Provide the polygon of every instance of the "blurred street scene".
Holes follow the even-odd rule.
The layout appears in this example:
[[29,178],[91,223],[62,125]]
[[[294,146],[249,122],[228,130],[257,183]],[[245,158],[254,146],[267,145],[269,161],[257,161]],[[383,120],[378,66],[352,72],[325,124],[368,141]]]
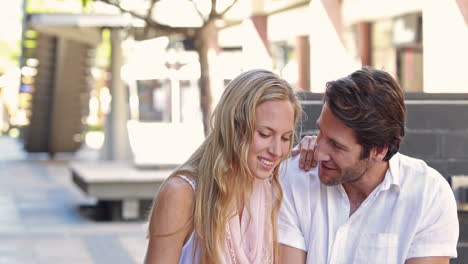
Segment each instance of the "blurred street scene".
[[405,93],[408,108],[407,135],[401,147],[401,152],[424,160],[443,174],[452,186],[458,202],[461,230],[458,258],[450,263],[468,263],[468,96],[467,72],[468,66],[468,0],[412,1],[394,0],[36,0],[3,1],[0,5],[0,195],[0,263],[141,263],[146,245],[144,224],[151,201],[167,175],[196,149],[210,129],[210,115],[226,84],[241,72],[255,68],[264,68],[274,71],[291,83],[300,97],[305,113],[299,131],[300,136],[317,133],[315,121],[320,112],[321,96],[327,81],[342,77],[366,64],[384,70],[398,78]]
[[[58,155],[57,160],[50,161],[47,155],[33,155],[25,153],[17,140],[2,135],[0,142],[0,263],[48,264],[53,263],[87,264],[98,263],[114,263],[119,264],[142,263],[146,246],[144,221],[128,222],[100,222],[92,220],[87,205],[92,205],[94,201],[86,197],[76,189],[72,183],[67,164],[73,156],[67,155]],[[81,153],[75,158],[80,159],[94,158],[91,153]]]

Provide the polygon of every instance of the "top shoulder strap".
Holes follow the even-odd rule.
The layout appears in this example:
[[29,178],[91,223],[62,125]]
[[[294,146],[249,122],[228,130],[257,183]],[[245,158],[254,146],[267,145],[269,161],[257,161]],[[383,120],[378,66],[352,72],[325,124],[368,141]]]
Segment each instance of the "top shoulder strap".
[[179,175],[177,176],[183,179],[189,183],[194,191],[195,191],[196,187],[196,185],[195,181],[191,178],[184,175]]

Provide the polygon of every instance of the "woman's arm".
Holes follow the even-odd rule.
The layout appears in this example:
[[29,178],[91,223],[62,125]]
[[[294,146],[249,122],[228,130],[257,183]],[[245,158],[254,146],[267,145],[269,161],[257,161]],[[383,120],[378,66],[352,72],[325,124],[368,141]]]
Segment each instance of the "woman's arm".
[[183,245],[193,231],[193,217],[194,195],[192,187],[184,180],[178,177],[171,177],[162,186],[154,202],[150,219],[149,241],[145,261],[146,264],[171,263],[178,263]]

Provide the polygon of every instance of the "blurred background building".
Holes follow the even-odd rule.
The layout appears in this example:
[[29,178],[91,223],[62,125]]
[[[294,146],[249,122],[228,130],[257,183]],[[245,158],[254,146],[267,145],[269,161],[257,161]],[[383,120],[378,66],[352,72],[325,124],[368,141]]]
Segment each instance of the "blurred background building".
[[[209,23],[209,1],[154,1],[142,0],[122,1],[28,0],[23,5],[24,20],[21,24],[21,4],[9,4],[17,23],[2,34],[10,38],[2,47],[2,113],[2,132],[22,137],[27,151],[53,153],[77,151],[84,141],[92,148],[100,148],[104,141],[104,121],[111,110],[113,89],[120,89],[121,99],[114,100],[115,124],[125,130],[127,119],[136,122],[164,124],[182,129],[203,130],[199,125],[205,116],[199,87],[201,72],[209,72],[209,95],[210,107],[216,104],[225,84],[240,72],[252,68],[266,68],[275,71],[291,82],[298,91],[322,92],[326,81],[340,77],[364,65],[370,65],[388,71],[399,79],[405,92],[442,93],[467,93],[468,87],[464,82],[468,60],[467,1],[449,1],[328,0],[314,1],[290,0],[258,0],[218,1],[218,8],[223,15],[212,22],[213,31],[209,37],[206,62],[201,63],[195,34],[182,34],[180,29],[197,31]],[[108,137],[115,137],[119,143],[126,137],[125,132],[108,132]],[[129,152],[130,148],[123,145],[121,152]],[[161,25],[170,28],[158,31]],[[14,45],[22,42],[21,48]],[[24,33],[21,39],[21,25]],[[121,156],[128,158],[128,153]]]

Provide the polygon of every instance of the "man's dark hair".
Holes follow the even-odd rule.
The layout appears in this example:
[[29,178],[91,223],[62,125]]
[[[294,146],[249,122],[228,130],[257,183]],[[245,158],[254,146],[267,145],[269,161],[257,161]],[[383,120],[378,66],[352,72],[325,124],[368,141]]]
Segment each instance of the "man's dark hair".
[[404,95],[397,81],[388,73],[368,67],[364,67],[354,72],[348,76],[337,80],[328,82],[324,98],[324,101],[336,117],[347,126],[351,128],[355,133],[358,143],[364,147],[360,158],[363,159],[369,157],[370,151],[373,147],[382,148],[388,145],[388,151],[384,159],[387,161],[399,150],[399,145],[405,134],[405,124],[406,108],[404,102]]

